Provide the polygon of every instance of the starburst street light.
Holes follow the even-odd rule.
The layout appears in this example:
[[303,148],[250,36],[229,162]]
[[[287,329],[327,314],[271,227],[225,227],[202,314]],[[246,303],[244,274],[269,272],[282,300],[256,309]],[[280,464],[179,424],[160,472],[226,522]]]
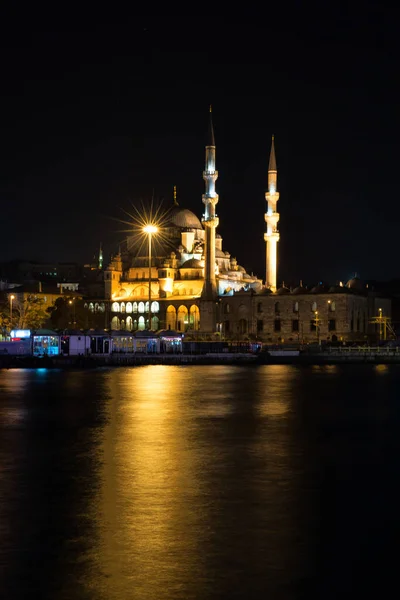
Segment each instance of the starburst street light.
[[149,332],[152,328],[151,317],[151,283],[152,279],[151,272],[151,267],[152,253],[151,255],[152,247],[152,236],[158,232],[158,227],[151,222],[143,227],[143,231],[148,237],[148,273],[149,297]]

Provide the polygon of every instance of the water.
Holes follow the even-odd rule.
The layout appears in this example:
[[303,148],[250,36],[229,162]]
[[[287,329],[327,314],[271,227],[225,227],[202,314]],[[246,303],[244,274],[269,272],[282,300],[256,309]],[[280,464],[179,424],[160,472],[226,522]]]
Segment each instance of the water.
[[398,565],[400,462],[400,367],[392,366],[299,367],[285,366],[239,367],[219,366],[180,367],[164,366],[86,371],[9,370],[0,372],[0,597],[73,600],[269,598],[273,599],[361,597],[384,592],[396,584]]

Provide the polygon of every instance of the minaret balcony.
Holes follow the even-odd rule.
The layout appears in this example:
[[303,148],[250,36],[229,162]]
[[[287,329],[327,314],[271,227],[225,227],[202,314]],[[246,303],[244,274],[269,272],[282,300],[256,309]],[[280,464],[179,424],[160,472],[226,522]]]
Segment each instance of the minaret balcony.
[[274,231],[270,233],[269,232],[265,233],[264,234],[264,241],[273,241],[278,242],[280,238],[280,235],[278,231]]
[[205,226],[210,228],[214,228],[218,227],[219,223],[219,218],[217,217],[213,217],[215,218],[202,218],[202,222]]

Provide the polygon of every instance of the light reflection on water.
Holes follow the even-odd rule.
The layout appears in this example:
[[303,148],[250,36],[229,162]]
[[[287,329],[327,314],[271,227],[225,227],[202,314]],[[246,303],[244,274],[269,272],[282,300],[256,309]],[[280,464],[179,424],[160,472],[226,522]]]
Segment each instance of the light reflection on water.
[[[12,598],[29,596],[32,585],[40,586],[42,598],[124,599],[129,598],[308,598],[320,589],[323,598],[338,596],[344,578],[357,567],[353,551],[346,553],[346,546],[357,543],[368,501],[378,508],[382,496],[374,493],[369,466],[374,463],[381,488],[391,486],[389,479],[380,479],[394,455],[387,453],[386,445],[399,443],[393,428],[399,420],[396,404],[400,370],[391,366],[379,372],[374,366],[357,368],[304,368],[276,365],[259,367],[176,367],[164,366],[69,372],[1,371],[0,375],[0,587]],[[357,499],[368,472],[369,494]],[[385,500],[385,512],[390,515],[391,505]]]

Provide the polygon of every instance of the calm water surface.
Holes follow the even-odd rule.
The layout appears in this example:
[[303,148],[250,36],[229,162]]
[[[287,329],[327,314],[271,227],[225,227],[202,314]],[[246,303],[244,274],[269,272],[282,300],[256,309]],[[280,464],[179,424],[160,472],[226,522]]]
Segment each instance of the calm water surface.
[[87,599],[99,600],[267,598],[271,599],[363,597],[397,588],[400,495],[400,368],[396,366],[309,367],[275,366],[249,367],[208,366],[190,367],[154,366],[137,368],[70,372],[37,370],[0,370],[0,598]]

